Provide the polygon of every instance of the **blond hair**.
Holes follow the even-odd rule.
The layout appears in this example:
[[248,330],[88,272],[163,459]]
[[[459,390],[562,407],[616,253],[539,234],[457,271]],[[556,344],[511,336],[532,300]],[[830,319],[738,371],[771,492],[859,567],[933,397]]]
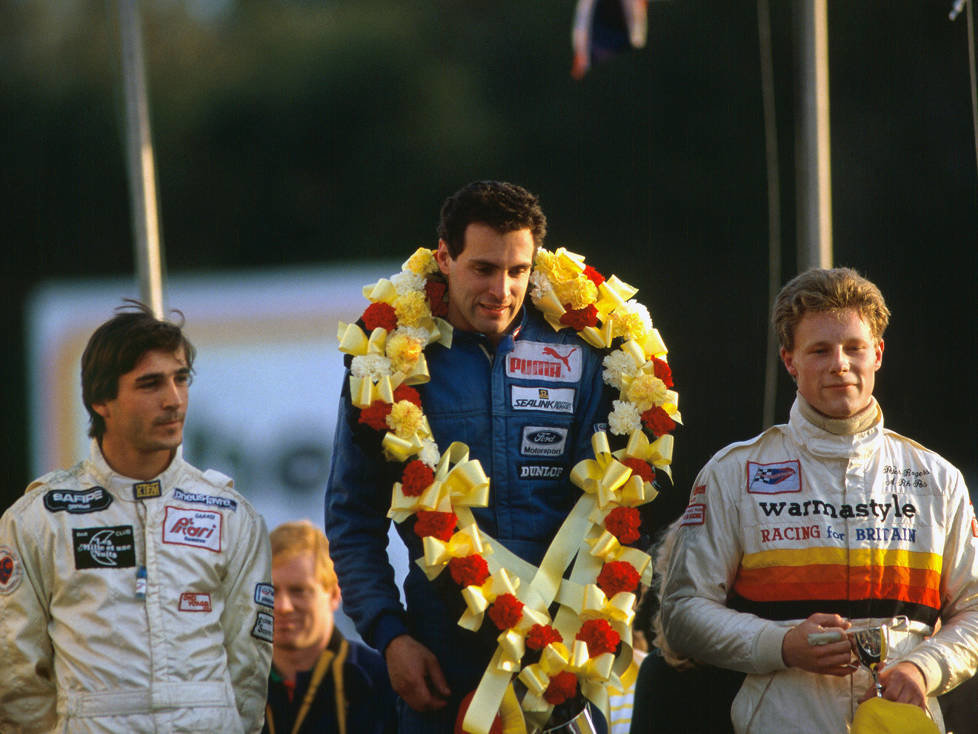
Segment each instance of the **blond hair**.
[[314,559],[317,577],[325,590],[330,591],[338,585],[338,581],[329,552],[329,543],[322,531],[308,520],[300,520],[281,524],[270,533],[270,539],[273,564],[306,553],[311,553]]
[[798,275],[783,287],[776,298],[772,314],[772,321],[781,346],[789,352],[793,350],[795,332],[798,324],[806,312],[840,312],[853,308],[867,324],[875,340],[880,342],[889,322],[890,312],[878,287],[852,269],[842,267],[830,269],[813,268]]

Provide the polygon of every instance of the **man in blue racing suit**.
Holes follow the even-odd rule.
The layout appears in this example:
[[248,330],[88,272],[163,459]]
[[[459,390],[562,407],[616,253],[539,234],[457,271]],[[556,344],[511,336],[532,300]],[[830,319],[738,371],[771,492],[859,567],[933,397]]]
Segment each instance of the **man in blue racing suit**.
[[[590,437],[607,417],[612,398],[602,384],[602,357],[568,328],[555,333],[533,306],[523,306],[534,256],[545,236],[546,220],[535,196],[519,186],[498,182],[476,182],[461,189],[443,204],[436,260],[448,283],[448,320],[455,329],[450,349],[434,344],[425,351],[431,381],[418,387],[435,441],[443,448],[453,441],[465,442],[492,481],[488,508],[474,510],[479,527],[529,563],[537,565],[580,492],[568,481],[573,464],[591,456]],[[344,607],[366,642],[384,654],[398,700],[400,732],[452,732],[460,700],[476,687],[497,643],[490,624],[476,634],[456,626],[465,604],[446,572],[431,582],[414,562],[404,585],[407,609],[402,606],[386,551],[392,483],[398,479],[397,468],[383,459],[378,433],[358,423],[346,380],[340,404],[326,503],[325,527],[344,594]],[[397,527],[413,561],[422,554],[422,543],[407,521]]]

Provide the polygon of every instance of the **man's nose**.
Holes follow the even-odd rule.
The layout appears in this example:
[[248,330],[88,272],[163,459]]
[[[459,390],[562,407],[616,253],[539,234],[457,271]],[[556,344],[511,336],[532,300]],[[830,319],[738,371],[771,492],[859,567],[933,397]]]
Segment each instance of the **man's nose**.
[[170,407],[178,407],[184,402],[184,394],[181,386],[177,384],[175,380],[169,380],[166,384],[163,392],[162,399],[165,406]]
[[293,610],[289,594],[282,592],[276,591],[274,598],[274,611],[285,613]]
[[831,367],[833,371],[838,373],[847,372],[849,368],[849,361],[844,349],[840,348],[834,350],[832,354],[832,362]]

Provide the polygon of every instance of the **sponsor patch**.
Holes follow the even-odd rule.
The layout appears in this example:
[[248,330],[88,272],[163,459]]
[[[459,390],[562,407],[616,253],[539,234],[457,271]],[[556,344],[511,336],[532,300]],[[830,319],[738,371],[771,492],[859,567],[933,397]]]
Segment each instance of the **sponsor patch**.
[[180,508],[167,505],[165,511],[162,543],[175,544],[207,549],[214,552],[220,552],[222,545],[222,532],[223,516],[220,512]]
[[75,562],[76,569],[111,568],[130,568],[135,566],[135,555],[133,529],[131,525],[106,527],[78,528],[72,530]]
[[82,491],[54,489],[45,493],[43,500],[45,508],[52,513],[63,511],[73,514],[84,514],[104,510],[111,505],[113,498],[109,492],[100,486],[96,486]]
[[237,509],[237,502],[232,499],[199,493],[187,492],[176,487],[173,492],[173,499],[182,502],[206,505],[212,507],[217,507],[234,511]]
[[0,545],[0,595],[6,595],[11,593],[19,587],[23,577],[23,571],[21,561],[15,552],[9,547],[5,545]]
[[508,377],[529,378],[545,381],[576,382],[581,379],[583,370],[583,359],[581,346],[551,344],[529,341],[517,341],[513,351],[506,356],[506,373]]
[[178,608],[180,612],[210,612],[212,611],[210,594],[201,592],[183,592],[180,596]]
[[162,492],[161,484],[159,480],[135,483],[132,488],[134,499],[139,500],[155,498],[161,496]]
[[801,476],[800,463],[797,459],[788,461],[766,464],[754,462],[747,462],[747,493],[764,494],[773,494],[801,492]]
[[527,387],[514,385],[512,388],[511,405],[514,410],[530,410],[548,412],[557,412],[573,414],[574,410],[574,398],[577,391],[573,388],[557,388]]
[[539,480],[547,480],[560,479],[563,475],[565,471],[565,466],[561,464],[518,464],[518,475],[520,479]]
[[699,485],[694,487],[691,493],[691,498],[701,495],[705,497],[706,491],[706,485]]
[[705,521],[706,505],[698,503],[688,505],[681,519],[680,524],[682,526],[702,525]]
[[568,429],[559,427],[535,426],[527,426],[523,428],[521,448],[520,455],[527,456],[554,457],[564,454]]
[[254,600],[257,604],[271,608],[274,608],[274,588],[272,584],[266,583],[257,583],[255,589],[254,596]]
[[255,622],[251,633],[253,637],[271,643],[273,642],[273,614],[260,611],[257,614]]

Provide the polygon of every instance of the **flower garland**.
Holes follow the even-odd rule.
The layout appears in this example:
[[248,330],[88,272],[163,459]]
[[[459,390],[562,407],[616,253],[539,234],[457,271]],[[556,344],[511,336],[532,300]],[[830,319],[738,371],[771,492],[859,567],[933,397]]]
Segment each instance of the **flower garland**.
[[[580,692],[607,712],[608,690],[621,690],[636,673],[631,661],[631,628],[638,585],[651,580],[650,557],[629,545],[637,541],[641,522],[637,507],[655,498],[655,468],[669,474],[675,425],[682,422],[664,345],[646,307],[632,299],[637,290],[613,276],[606,279],[574,252],[538,248],[530,278],[530,299],[555,330],[572,327],[585,342],[605,353],[603,381],[620,392],[608,417],[608,431],[626,446],[613,452],[605,431],[591,437],[595,458],[577,463],[570,478],[584,492],[558,532],[539,567],[528,564],[478,528],[471,508],[488,506],[490,481],[477,460],[470,460],[466,444],[455,442],[442,452],[434,441],[416,386],[430,380],[424,350],[433,343],[451,346],[452,328],[447,321],[447,286],[431,250],[420,247],[395,275],[363,288],[370,303],[361,316],[362,325],[339,323],[340,351],[350,355],[350,394],[360,422],[383,434],[381,445],[387,460],[402,463],[401,481],[394,483],[389,517],[399,523],[415,517],[414,532],[423,539],[424,555],[418,562],[432,580],[447,568],[467,604],[459,625],[476,631],[487,617],[500,630],[499,645],[466,712],[463,727],[474,734],[486,734],[503,700],[512,700],[512,677],[517,674],[528,690],[520,703],[526,720],[542,726],[554,708]],[[552,620],[548,611],[555,602],[560,606]]]

